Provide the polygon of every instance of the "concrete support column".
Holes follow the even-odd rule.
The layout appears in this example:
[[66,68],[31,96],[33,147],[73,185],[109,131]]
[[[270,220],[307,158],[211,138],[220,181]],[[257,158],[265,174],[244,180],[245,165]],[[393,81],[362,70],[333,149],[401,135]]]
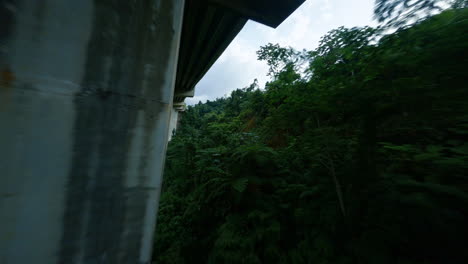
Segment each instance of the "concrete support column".
[[185,111],[186,107],[186,104],[182,102],[183,103],[174,103],[173,106],[170,117],[169,132],[169,142],[172,138],[172,137],[175,133],[176,132],[179,121],[179,113]]
[[177,125],[179,113],[175,108],[172,108],[170,119],[169,131],[169,135],[168,139],[169,141],[171,140],[173,135],[174,135],[177,128]]
[[183,12],[184,0],[143,0],[139,1],[99,0],[0,0],[0,133],[0,264],[146,263],[150,261],[154,229],[167,141]]

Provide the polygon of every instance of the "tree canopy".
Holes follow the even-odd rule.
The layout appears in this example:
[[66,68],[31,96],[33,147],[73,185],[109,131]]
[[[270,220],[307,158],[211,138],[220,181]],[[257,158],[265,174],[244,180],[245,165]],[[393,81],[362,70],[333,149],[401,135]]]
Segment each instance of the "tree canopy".
[[[466,82],[468,59],[466,52],[468,48],[468,9],[451,9],[383,37],[376,28],[337,28],[323,37],[318,48],[312,51],[299,51],[273,44],[261,47],[257,57],[269,65],[272,78],[261,90],[256,81],[248,87],[233,91],[230,96],[188,107],[182,117],[176,134],[169,145],[155,241],[154,259],[158,263],[323,263],[343,264],[366,263],[430,264],[441,263],[468,263],[466,244],[468,229],[468,88]],[[384,11],[384,18],[393,15],[395,11]],[[377,10],[388,10],[383,6],[377,5]],[[414,1],[416,5],[431,1]],[[378,0],[383,4],[392,1]]]

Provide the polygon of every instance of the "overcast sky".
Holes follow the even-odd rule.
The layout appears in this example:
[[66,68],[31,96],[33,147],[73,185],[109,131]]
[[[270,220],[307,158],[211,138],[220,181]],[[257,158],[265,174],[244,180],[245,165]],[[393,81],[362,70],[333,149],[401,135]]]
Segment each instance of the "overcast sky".
[[245,87],[252,83],[256,77],[261,87],[269,79],[266,75],[268,69],[266,63],[257,61],[256,51],[261,47],[269,43],[292,47],[299,50],[312,50],[316,48],[321,37],[329,31],[340,26],[351,27],[355,26],[376,25],[372,18],[374,0],[308,0],[276,29],[270,28],[250,20],[217,61],[198,84],[195,89],[195,97],[185,99],[188,105],[229,95],[232,90]]

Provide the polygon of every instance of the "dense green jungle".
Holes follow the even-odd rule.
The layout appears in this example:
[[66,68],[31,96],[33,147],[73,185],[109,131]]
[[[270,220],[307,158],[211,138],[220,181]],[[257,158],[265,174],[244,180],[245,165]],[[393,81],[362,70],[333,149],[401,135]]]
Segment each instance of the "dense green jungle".
[[317,49],[299,51],[273,44],[260,47],[257,58],[269,65],[271,80],[262,88],[254,81],[249,87],[233,91],[229,96],[191,106],[182,114],[177,132],[169,143],[155,239],[154,260],[158,263],[293,263],[346,264],[361,263],[430,264],[435,263],[468,264],[468,10],[465,2],[406,25],[398,12],[380,4],[382,27],[338,28],[324,35]]

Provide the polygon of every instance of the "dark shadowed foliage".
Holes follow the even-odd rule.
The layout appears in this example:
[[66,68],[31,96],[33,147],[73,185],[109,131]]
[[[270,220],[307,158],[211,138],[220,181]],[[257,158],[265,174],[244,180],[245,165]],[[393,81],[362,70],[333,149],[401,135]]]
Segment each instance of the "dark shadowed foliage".
[[[328,33],[315,51],[299,51],[268,44],[257,53],[270,67],[271,81],[261,90],[255,82],[249,87],[233,91],[230,96],[189,107],[183,115],[178,131],[169,146],[156,235],[154,259],[159,263],[291,263],[352,264],[356,263],[403,264],[468,263],[466,244],[468,233],[468,91],[466,80],[468,69],[468,9],[451,9],[385,36],[371,28],[339,28]],[[384,18],[393,15],[392,11],[385,11]]]

